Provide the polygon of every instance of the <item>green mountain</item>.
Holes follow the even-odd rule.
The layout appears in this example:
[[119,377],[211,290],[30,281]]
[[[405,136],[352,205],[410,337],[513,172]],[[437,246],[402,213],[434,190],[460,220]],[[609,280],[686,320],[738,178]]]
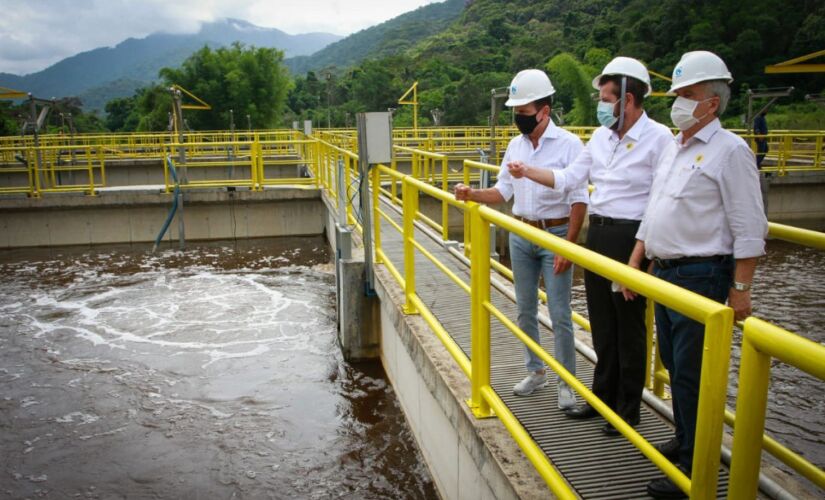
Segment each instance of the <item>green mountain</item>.
[[[323,77],[313,72],[296,78],[296,85],[287,102],[294,115],[343,126],[354,112],[399,107],[394,118],[400,127],[411,123],[410,108],[396,104],[399,96],[415,81],[419,82],[420,119],[426,124],[437,107],[442,124],[486,124],[490,107],[490,89],[506,86],[518,70],[534,67],[547,69],[557,89],[557,110],[563,109],[570,124],[595,124],[590,81],[611,58],[622,55],[641,59],[651,70],[668,76],[683,53],[693,50],[711,50],[724,58],[735,78],[727,119],[736,121],[747,105],[746,89],[795,86],[797,92],[783,103],[803,101],[805,93],[816,94],[825,91],[825,74],[765,75],[764,67],[825,48],[825,4],[820,0],[753,0],[746,5],[737,0],[490,0],[467,0],[461,13],[446,27],[414,42],[394,35],[385,47],[399,47],[385,56],[370,56],[342,74]],[[670,99],[653,98],[646,103],[649,113],[663,122],[669,122]],[[342,51],[337,58],[326,59],[325,63],[341,66],[348,60]],[[663,79],[654,79],[654,88],[665,91],[669,84]],[[348,38],[323,50],[309,59],[352,41]],[[814,104],[803,104],[810,114],[815,112]]]
[[355,65],[365,59],[376,58],[398,54],[410,49],[419,41],[444,30],[459,18],[466,0],[447,0],[440,3],[429,4],[380,24],[360,31],[332,44],[309,56],[292,57],[284,61],[294,74],[300,74],[332,66],[343,68]]
[[113,47],[97,48],[65,59],[39,72],[23,76],[0,73],[0,85],[26,91],[43,98],[74,96],[82,96],[86,108],[101,109],[108,99],[132,95],[135,89],[155,81],[161,68],[178,66],[191,54],[206,44],[213,47],[226,46],[236,41],[261,47],[275,47],[293,56],[310,54],[342,38],[337,35],[322,33],[291,35],[276,29],[258,27],[245,21],[227,19],[203,25],[198,33],[190,35],[177,35],[158,33],[139,39],[130,38]]

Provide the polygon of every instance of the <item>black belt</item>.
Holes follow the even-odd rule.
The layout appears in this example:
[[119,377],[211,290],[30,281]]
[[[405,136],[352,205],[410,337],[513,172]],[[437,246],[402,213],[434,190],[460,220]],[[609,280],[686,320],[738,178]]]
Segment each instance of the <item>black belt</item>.
[[639,224],[640,220],[622,219],[599,216],[601,215],[592,214],[588,217],[591,225],[597,225],[601,226],[606,225],[624,225]]
[[544,219],[538,220],[532,220],[516,215],[513,217],[520,221],[528,224],[534,227],[541,229],[546,229],[550,227],[554,227],[563,225],[569,223],[569,217],[555,218]]
[[691,257],[685,257],[670,259],[666,259],[652,258],[657,267],[664,269],[672,268],[688,264],[708,262],[721,262],[732,257],[729,255],[717,255],[713,256]]

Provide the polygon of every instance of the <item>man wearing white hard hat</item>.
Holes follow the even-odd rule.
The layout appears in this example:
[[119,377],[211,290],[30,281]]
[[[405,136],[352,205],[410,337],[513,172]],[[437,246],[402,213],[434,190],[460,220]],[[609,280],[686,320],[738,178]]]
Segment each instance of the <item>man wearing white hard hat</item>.
[[[651,91],[650,78],[647,70],[641,62],[628,57],[615,57],[593,81],[593,87],[600,91],[597,118],[602,126],[595,131],[585,149],[567,169],[547,173],[528,169],[522,174],[562,192],[589,179],[595,187],[590,200],[590,222],[586,244],[589,249],[621,262],[627,262],[635,243],[635,236],[647,203],[655,168],[666,145],[672,142],[673,135],[669,129],[649,118],[643,108],[644,99]],[[616,285],[595,273],[585,270],[585,288],[594,349],[598,357],[591,390],[630,425],[638,425],[644,382],[646,355],[645,299],[640,297],[627,301]],[[569,418],[584,419],[598,416],[597,410],[587,404],[565,411]],[[618,430],[606,423],[601,430],[608,435],[618,435]]]
[[[521,134],[510,141],[503,158],[496,186],[486,189],[476,189],[460,184],[455,187],[456,199],[486,203],[501,203],[514,197],[512,212],[514,217],[530,225],[576,243],[585,216],[588,197],[584,182],[568,193],[558,193],[528,179],[514,178],[509,172],[527,163],[537,169],[549,171],[563,169],[579,154],[583,146],[581,140],[573,134],[556,126],[551,119],[552,95],[556,92],[547,74],[537,68],[518,72],[510,85],[507,106],[514,109],[515,122]],[[570,302],[572,279],[572,263],[514,234],[509,234],[510,252],[517,301],[519,327],[535,341],[540,342],[537,313],[539,276],[544,277],[555,342],[555,357],[572,375],[576,373],[575,349]],[[525,346],[525,362],[528,375],[513,388],[516,395],[526,396],[547,385],[545,365],[537,355]],[[563,409],[575,406],[576,400],[573,391],[566,383],[558,381],[558,408]]]
[[[767,224],[763,209],[755,157],[747,143],[735,134],[722,128],[718,117],[724,112],[730,95],[729,84],[733,79],[724,62],[715,54],[704,50],[685,53],[674,69],[671,91],[677,94],[671,113],[672,123],[681,130],[663,157],[629,264],[639,266],[644,254],[654,262],[653,270],[657,277],[722,303],[726,301],[734,310],[736,321],[746,318],[751,312],[750,288],[758,257],[764,255]],[[692,469],[704,336],[704,325],[657,303],[655,313],[659,353],[670,375],[676,433],[675,438],[656,447],[675,462],[689,475]],[[684,498],[684,494],[670,479],[664,477],[648,483],[648,493],[656,498]]]

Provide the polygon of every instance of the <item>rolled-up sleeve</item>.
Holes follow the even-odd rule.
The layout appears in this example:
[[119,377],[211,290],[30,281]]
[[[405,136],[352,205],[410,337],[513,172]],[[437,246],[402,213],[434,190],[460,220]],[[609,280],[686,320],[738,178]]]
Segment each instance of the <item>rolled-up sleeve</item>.
[[563,192],[576,190],[588,180],[592,163],[592,157],[589,149],[590,145],[588,141],[588,145],[581,149],[574,160],[565,169],[558,171],[554,171],[554,185],[552,189]]
[[733,238],[733,248],[734,258],[739,259],[757,257],[765,254],[765,239],[768,229],[767,220],[765,216],[757,169],[753,153],[746,144],[731,149],[727,163],[721,171],[719,179],[720,188],[724,210]]
[[510,160],[509,147],[503,158],[494,188],[497,189],[504,199],[505,201],[509,201],[512,197],[514,193],[513,180],[506,165]]
[[[570,205],[577,203],[589,204],[589,195],[588,186],[585,180],[582,180],[577,186],[571,189],[567,190],[567,200]],[[569,149],[568,166],[574,162],[582,153],[586,149],[579,139],[577,142],[573,143]],[[554,171],[554,175],[558,172],[564,172],[566,169],[559,171]]]

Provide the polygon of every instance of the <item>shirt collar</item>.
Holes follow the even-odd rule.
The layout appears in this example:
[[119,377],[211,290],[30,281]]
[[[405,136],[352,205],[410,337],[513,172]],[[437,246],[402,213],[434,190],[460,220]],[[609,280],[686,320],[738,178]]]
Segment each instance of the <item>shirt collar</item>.
[[[712,138],[722,127],[719,119],[715,118],[696,133],[688,142],[694,139],[699,140],[706,144],[709,143]],[[676,142],[681,145],[682,143],[683,132],[680,132],[675,138]]]
[[[550,119],[546,128],[542,135],[539,139],[539,144],[545,140],[555,139],[559,137],[560,131],[559,127],[555,125],[551,119]],[[521,138],[529,144],[531,144],[530,138],[522,133]]]
[[[625,137],[627,137],[631,140],[638,142],[648,123],[650,121],[646,113],[644,110],[642,114],[639,118],[629,130],[625,133]],[[619,141],[619,137],[617,132],[615,130],[611,130],[611,139],[615,141]]]

